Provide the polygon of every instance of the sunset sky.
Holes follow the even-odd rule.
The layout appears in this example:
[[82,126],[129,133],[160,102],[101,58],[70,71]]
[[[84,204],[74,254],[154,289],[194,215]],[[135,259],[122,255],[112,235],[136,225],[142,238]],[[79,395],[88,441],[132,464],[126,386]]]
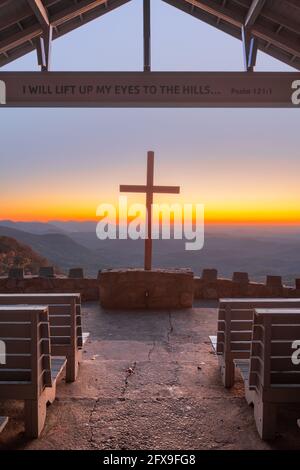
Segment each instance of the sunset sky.
[[[300,206],[299,109],[259,109],[121,109],[1,109],[0,114],[0,129],[1,195],[0,218],[18,220],[93,219],[98,205],[103,202],[115,202],[118,197],[119,184],[143,184],[145,179],[147,149],[156,151],[156,184],[181,185],[181,196],[156,197],[156,201],[205,203],[207,222],[257,222],[300,223]],[[239,71],[243,69],[242,47],[240,42],[158,0],[153,0],[152,58],[154,70],[218,70]],[[128,4],[54,42],[52,70],[142,70],[142,1],[134,0]],[[289,71],[288,67],[259,52],[257,71]],[[35,54],[30,54],[1,70],[37,70]],[[131,201],[142,201],[141,197],[131,196]]]

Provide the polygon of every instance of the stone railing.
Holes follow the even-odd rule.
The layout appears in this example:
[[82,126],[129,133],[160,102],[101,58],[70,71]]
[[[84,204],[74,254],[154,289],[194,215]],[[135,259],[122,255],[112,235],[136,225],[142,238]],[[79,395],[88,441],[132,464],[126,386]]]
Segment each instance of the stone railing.
[[[202,273],[201,277],[194,276],[194,299],[212,299],[242,297],[282,297],[287,298],[300,297],[300,279],[295,279],[295,287],[291,287],[283,286],[282,279],[280,276],[266,276],[266,283],[251,282],[247,273],[237,272],[233,274],[232,279],[225,279],[219,278],[217,270],[213,269],[204,269]],[[44,293],[78,292],[82,294],[83,301],[98,301],[100,297],[99,286],[100,288],[100,272],[97,278],[89,278],[85,277],[82,268],[71,269],[68,276],[55,275],[53,268],[42,268],[38,276],[24,276],[23,270],[17,269],[11,270],[9,277],[0,277],[0,293],[33,293],[37,292]],[[164,294],[161,282],[154,277],[152,282],[160,288],[162,296]],[[135,279],[133,288],[138,285]]]
[[242,272],[237,272],[233,273],[232,279],[225,279],[219,278],[217,270],[213,269],[204,269],[201,277],[194,277],[194,299],[215,299],[224,298],[247,297],[255,297],[259,298],[264,297],[288,297],[300,297],[300,279],[295,279],[295,287],[288,287],[283,285],[281,276],[266,276],[266,282],[264,283],[250,282],[248,273]]
[[59,275],[55,275],[53,268],[41,268],[39,276],[28,276],[24,275],[23,270],[15,269],[11,271],[8,277],[0,277],[0,293],[67,293],[76,292],[81,293],[83,301],[94,301],[99,300],[99,280],[96,278],[88,278],[84,277],[83,270],[70,270],[69,277]]

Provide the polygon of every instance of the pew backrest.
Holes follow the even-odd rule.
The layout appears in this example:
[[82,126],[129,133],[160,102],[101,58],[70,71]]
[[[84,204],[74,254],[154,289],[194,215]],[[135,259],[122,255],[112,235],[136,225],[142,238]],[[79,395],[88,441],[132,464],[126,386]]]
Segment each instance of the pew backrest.
[[285,396],[289,389],[295,392],[299,395],[300,389],[300,365],[297,360],[293,355],[296,352],[295,347],[295,341],[298,341],[298,349],[300,344],[300,309],[285,309],[279,308],[273,309],[263,309],[259,308],[254,310],[253,333],[250,358],[249,385],[250,390],[269,392],[276,390],[277,396],[279,391],[283,392],[282,396],[284,401],[286,400]]
[[245,298],[243,299],[220,299],[219,304],[217,342],[217,354],[222,355],[229,353],[235,358],[246,359],[250,357],[252,334],[253,317],[255,308],[300,308],[300,299],[289,299],[275,298],[271,299],[257,298]]
[[5,359],[0,365],[0,398],[7,399],[37,399],[44,389],[52,386],[51,367],[51,352],[48,308],[45,306],[0,306],[0,339],[5,346]]
[[76,347],[82,350],[83,344],[82,319],[81,316],[81,295],[78,293],[70,294],[0,294],[0,305],[18,305],[22,304],[35,305],[41,304],[48,305],[49,309],[50,331],[53,354],[64,355],[63,346],[70,345],[72,341],[76,341]]

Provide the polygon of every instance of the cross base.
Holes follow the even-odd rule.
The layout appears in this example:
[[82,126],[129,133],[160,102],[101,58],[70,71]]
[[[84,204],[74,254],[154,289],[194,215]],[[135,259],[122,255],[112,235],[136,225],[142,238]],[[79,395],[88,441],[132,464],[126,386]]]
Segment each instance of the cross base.
[[194,273],[189,269],[153,269],[149,271],[142,269],[113,269],[102,271],[99,278],[100,282],[100,298],[101,306],[108,309],[118,309],[122,310],[135,309],[179,309],[190,308],[193,306],[194,290]]

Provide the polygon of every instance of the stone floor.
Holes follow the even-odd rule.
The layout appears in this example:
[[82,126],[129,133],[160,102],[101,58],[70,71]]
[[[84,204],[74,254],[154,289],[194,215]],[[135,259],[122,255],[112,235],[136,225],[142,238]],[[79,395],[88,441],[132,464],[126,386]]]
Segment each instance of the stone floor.
[[84,304],[84,329],[91,332],[91,337],[86,346],[78,380],[73,384],[59,383],[57,391],[57,400],[48,410],[46,426],[40,440],[28,441],[23,437],[22,403],[0,403],[0,414],[7,413],[12,417],[8,426],[0,437],[0,449],[250,449],[277,449],[300,448],[300,431],[296,423],[300,410],[286,409],[280,418],[278,438],[271,444],[262,442],[257,435],[253,418],[253,411],[244,400],[242,383],[239,379],[232,390],[225,390],[221,384],[216,357],[212,354],[207,335],[215,333],[217,313],[213,304],[199,304],[196,308],[184,311],[138,312],[112,312],[101,310],[96,303]]

